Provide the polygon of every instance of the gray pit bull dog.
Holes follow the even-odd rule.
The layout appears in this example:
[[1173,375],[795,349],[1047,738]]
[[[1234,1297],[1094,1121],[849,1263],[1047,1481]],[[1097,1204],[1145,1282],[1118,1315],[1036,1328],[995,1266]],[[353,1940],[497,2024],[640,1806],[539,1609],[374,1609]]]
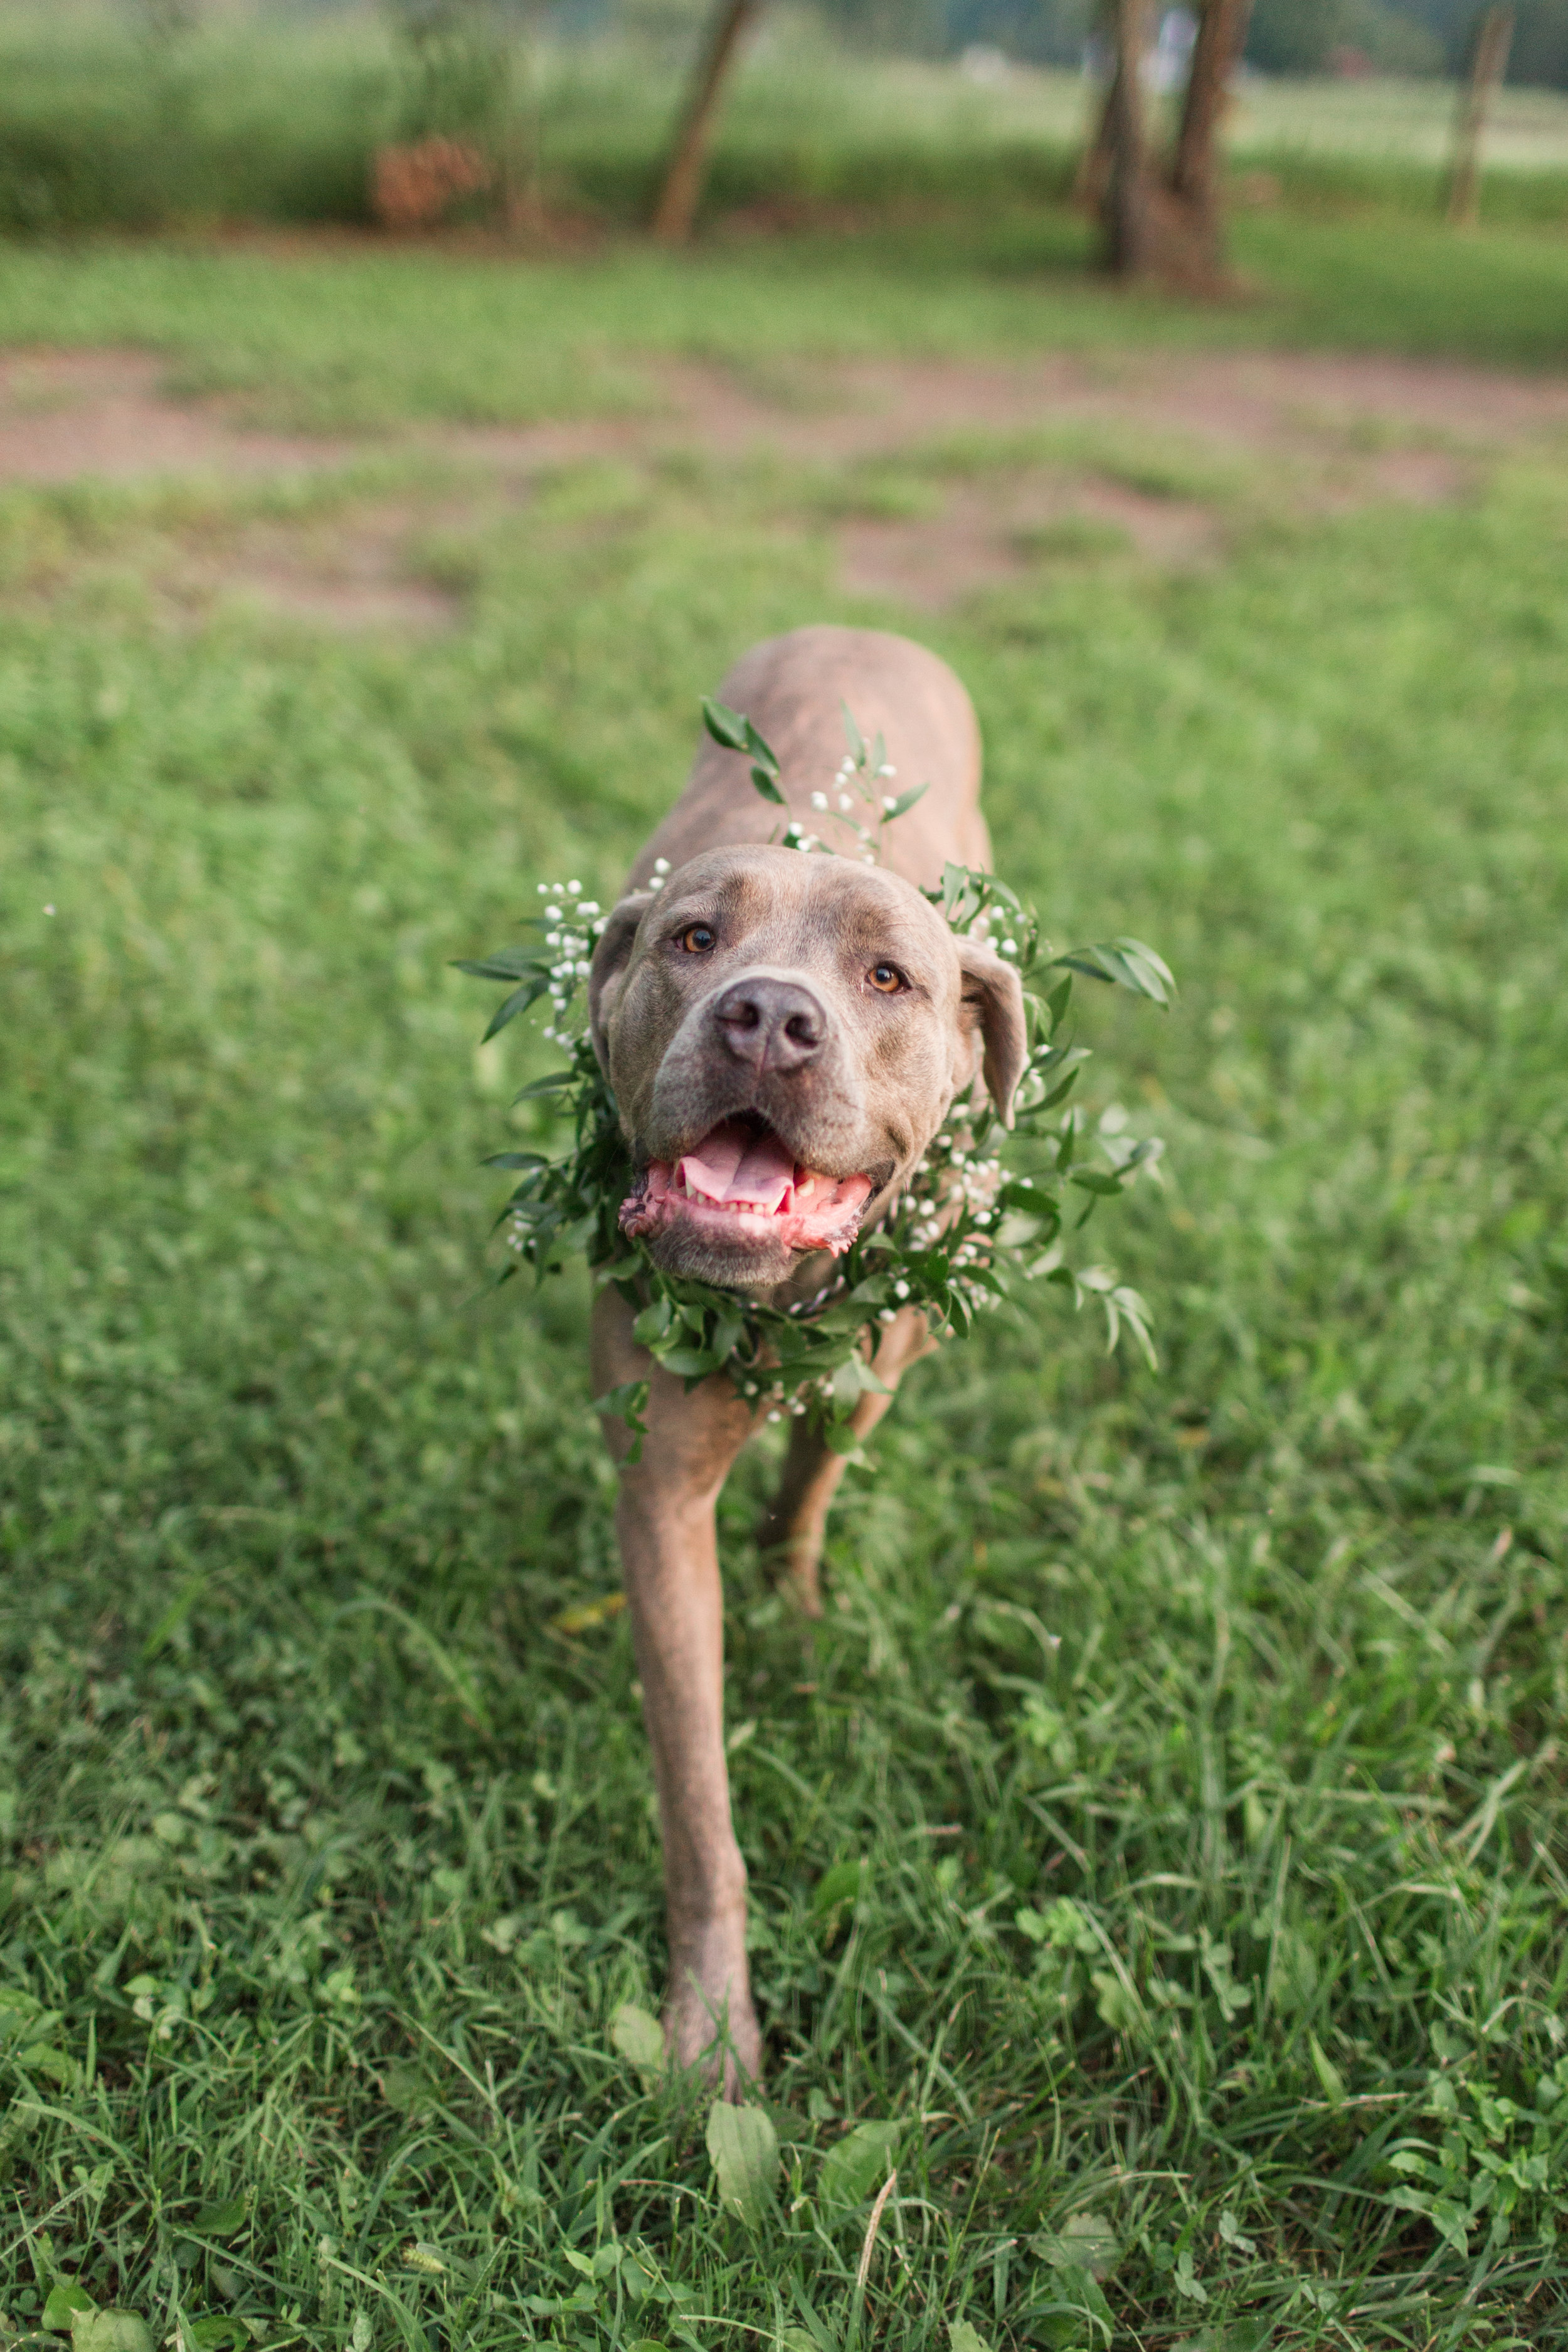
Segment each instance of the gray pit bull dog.
[[[817,1295],[838,1251],[892,1206],[957,1101],[983,1080],[1006,1123],[1026,1047],[1018,974],[984,944],[956,936],[918,887],[938,883],[946,862],[988,867],[991,848],[978,803],[981,751],[974,712],[958,678],[931,653],[895,635],[818,625],[757,646],[725,677],[720,698],[748,715],[779,756],[784,793],[802,822],[839,766],[846,705],[868,740],[879,730],[903,781],[930,782],[919,804],[889,829],[885,866],[769,845],[780,817],[752,791],[745,758],[704,740],[684,793],[639,856],[595,949],[588,989],[594,1045],[615,1093],[637,1180],[621,1216],[663,1269],[783,1305]],[[633,1340],[633,1314],[612,1286],[598,1297],[592,1339],[595,1393],[650,1377],[647,1443],[634,1465],[624,1423],[605,1423],[621,1468],[616,1522],[659,1802],[667,1881],[670,1969],[664,2030],[672,2063],[705,2066],[731,2095],[762,2064],[745,1952],[745,1869],[733,1832],[723,1744],[721,1592],[714,1528],[717,1494],[758,1418],[723,1373],[688,1392]],[[759,1537],[796,1601],[815,1614],[824,1526],[844,1461],[796,1419],[778,1494]],[[932,1345],[922,1310],[908,1307],[882,1329],[873,1365],[889,1395],[864,1394],[854,1417],[858,1435],[876,1425],[903,1370]],[[659,859],[670,869],[662,889],[649,888]]]

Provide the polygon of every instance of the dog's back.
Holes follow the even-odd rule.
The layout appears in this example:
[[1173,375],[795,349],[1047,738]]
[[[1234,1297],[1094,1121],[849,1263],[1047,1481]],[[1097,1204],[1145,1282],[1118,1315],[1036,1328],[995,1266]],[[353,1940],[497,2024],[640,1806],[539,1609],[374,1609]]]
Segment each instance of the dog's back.
[[770,840],[791,819],[838,846],[835,832],[811,806],[812,793],[832,793],[847,744],[843,713],[847,708],[868,744],[880,733],[896,776],[888,785],[889,794],[926,782],[930,788],[917,804],[887,830],[880,862],[918,886],[933,886],[947,861],[989,868],[990,842],[978,803],[982,742],[970,698],[952,669],[931,651],[894,634],[818,625],[764,641],[745,654],[722,681],[718,698],[748,717],[779,759],[787,815],[754,793],[745,760],[704,737],[684,793],[637,858],[626,888],[645,888],[659,858],[676,869],[704,849]]

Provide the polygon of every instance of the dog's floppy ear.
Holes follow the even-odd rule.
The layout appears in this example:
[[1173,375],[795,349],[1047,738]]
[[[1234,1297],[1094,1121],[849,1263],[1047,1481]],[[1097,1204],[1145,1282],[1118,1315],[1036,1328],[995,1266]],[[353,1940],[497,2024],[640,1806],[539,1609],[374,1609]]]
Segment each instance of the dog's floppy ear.
[[983,1039],[984,1081],[1004,1127],[1011,1130],[1014,1124],[1013,1098],[1024,1068],[1027,1051],[1027,1035],[1022,984],[1016,969],[982,941],[962,937],[956,940],[962,971],[963,1024],[967,1031],[978,1026]]
[[629,959],[635,936],[644,912],[653,903],[654,894],[644,890],[622,898],[611,912],[594,949],[588,982],[588,999],[591,1041],[602,1069],[608,1077],[609,1066],[605,1027]]

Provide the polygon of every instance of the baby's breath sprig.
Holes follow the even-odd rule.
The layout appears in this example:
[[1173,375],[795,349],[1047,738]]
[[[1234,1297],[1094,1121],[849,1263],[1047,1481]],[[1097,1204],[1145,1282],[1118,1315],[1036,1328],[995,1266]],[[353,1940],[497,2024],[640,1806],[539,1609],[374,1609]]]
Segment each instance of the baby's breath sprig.
[[[1155,951],[1125,937],[1054,955],[1041,940],[1035,913],[994,876],[951,864],[927,897],[952,928],[1015,962],[1024,982],[1029,1043],[1010,1136],[980,1094],[956,1103],[891,1212],[832,1265],[817,1296],[784,1308],[664,1273],[617,1220],[633,1176],[614,1097],[587,1036],[584,983],[605,916],[576,882],[540,884],[539,944],[507,948],[457,968],[513,986],[485,1030],[486,1040],[543,998],[551,1007],[543,1036],[565,1053],[567,1066],[527,1085],[516,1100],[548,1099],[573,1139],[563,1155],[503,1151],[486,1163],[515,1171],[519,1181],[501,1214],[508,1254],[501,1282],[530,1264],[540,1280],[581,1251],[601,1283],[613,1282],[635,1311],[634,1336],[658,1363],[689,1386],[722,1370],[766,1421],[811,1415],[837,1451],[855,1449],[851,1416],[862,1393],[881,1387],[871,1364],[878,1331],[908,1306],[921,1307],[937,1336],[966,1332],[975,1317],[1041,1278],[1068,1290],[1076,1305],[1100,1297],[1112,1349],[1125,1328],[1154,1364],[1145,1302],[1108,1267],[1070,1268],[1064,1255],[1068,1210],[1079,1195],[1079,1230],[1102,1198],[1118,1194],[1159,1163],[1161,1142],[1125,1135],[1125,1115],[1104,1114],[1092,1139],[1081,1110],[1063,1107],[1089,1054],[1063,1036],[1076,974],[1094,978],[1167,1006],[1175,983]],[[878,789],[895,780],[879,736],[868,748],[847,709],[847,758],[815,806],[859,859],[879,863],[885,827],[919,800],[924,785],[897,794]],[[707,701],[703,718],[716,740],[752,757],[752,782],[763,798],[784,805],[777,758],[746,718]],[[627,1420],[639,1447],[648,1382],[637,1380],[595,1402]],[[785,844],[837,855],[831,843],[791,822]],[[669,867],[658,860],[649,887],[661,889]],[[1021,1146],[1034,1164],[1015,1170],[1007,1163]],[[1094,1141],[1104,1156],[1097,1166],[1079,1156]]]

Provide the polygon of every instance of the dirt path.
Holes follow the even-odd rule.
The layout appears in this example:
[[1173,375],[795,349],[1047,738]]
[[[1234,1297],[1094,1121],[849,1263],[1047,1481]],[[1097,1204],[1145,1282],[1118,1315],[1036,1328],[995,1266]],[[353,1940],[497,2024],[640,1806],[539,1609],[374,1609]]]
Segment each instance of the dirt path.
[[[1049,546],[1118,541],[1159,564],[1202,562],[1221,535],[1215,500],[1182,476],[1243,463],[1313,511],[1331,512],[1382,500],[1437,502],[1461,495],[1479,460],[1568,426],[1568,382],[1373,356],[1137,353],[998,363],[871,362],[742,374],[699,362],[648,361],[649,409],[636,416],[514,427],[416,428],[395,446],[460,457],[492,475],[500,498],[521,503],[544,471],[595,457],[646,462],[681,449],[733,460],[767,450],[805,468],[909,462],[935,445],[963,445],[946,474],[927,465],[923,511],[854,514],[837,524],[844,589],[932,607],[1016,572]],[[160,360],[137,352],[27,350],[0,356],[0,485],[187,478],[252,480],[338,468],[388,445],[256,431],[219,401],[180,401],[163,390]],[[327,626],[429,627],[456,615],[455,601],[417,573],[410,542],[431,517],[406,500],[335,518],[330,529],[263,525],[189,573],[193,594],[245,593]]]

